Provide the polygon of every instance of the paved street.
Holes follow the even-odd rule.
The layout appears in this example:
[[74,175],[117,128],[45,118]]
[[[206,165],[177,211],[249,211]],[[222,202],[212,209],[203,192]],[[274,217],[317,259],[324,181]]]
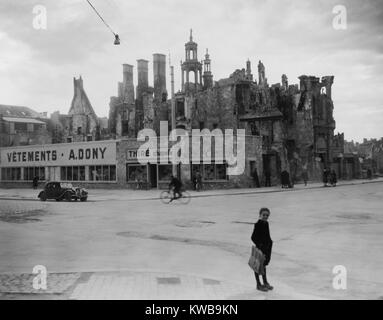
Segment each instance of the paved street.
[[[90,190],[89,202],[40,202],[35,200],[38,191],[27,189],[0,189],[0,299],[36,298],[53,299],[362,299],[383,299],[383,276],[381,269],[383,262],[383,180],[345,182],[336,188],[323,188],[317,183],[306,187],[299,185],[291,191],[277,188],[243,189],[195,192],[189,206],[176,203],[165,205],[158,200],[159,191]],[[265,294],[255,290],[255,278],[247,264],[251,249],[250,236],[261,206],[271,208],[270,227],[274,245],[268,275],[274,290]],[[35,265],[43,265],[48,269],[47,290],[34,290],[32,270]],[[335,290],[332,285],[333,269],[338,264],[347,268],[347,290]]]

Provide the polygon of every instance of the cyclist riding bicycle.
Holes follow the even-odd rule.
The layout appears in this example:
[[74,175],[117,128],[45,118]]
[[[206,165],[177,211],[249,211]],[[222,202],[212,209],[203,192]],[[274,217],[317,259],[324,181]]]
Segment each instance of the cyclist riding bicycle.
[[171,180],[169,184],[169,190],[173,190],[173,199],[170,200],[176,199],[182,197],[181,189],[183,185],[181,181],[176,177],[172,175],[171,176]]

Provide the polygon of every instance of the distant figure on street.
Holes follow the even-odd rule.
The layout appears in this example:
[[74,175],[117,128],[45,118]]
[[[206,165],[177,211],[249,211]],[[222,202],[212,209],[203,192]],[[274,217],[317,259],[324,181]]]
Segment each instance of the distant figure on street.
[[194,173],[193,180],[193,184],[194,190],[198,191],[202,189],[202,177],[199,171],[197,171]]
[[335,170],[332,170],[330,174],[330,182],[331,186],[335,187],[337,183],[337,176]]
[[329,178],[329,173],[327,168],[326,167],[323,171],[323,177],[322,177],[323,179],[324,187],[327,187],[328,186]]
[[281,172],[281,182],[282,188],[290,188],[291,186],[290,182],[290,178],[289,173],[285,170]]
[[259,220],[255,223],[251,239],[255,245],[263,254],[265,256],[263,272],[262,276],[263,284],[261,284],[260,278],[258,273],[254,272],[257,284],[257,290],[264,291],[272,290],[274,288],[267,282],[266,267],[270,263],[273,242],[270,236],[268,220],[271,211],[267,208],[261,208],[259,214]]
[[257,170],[255,167],[252,173],[253,181],[254,185],[256,188],[260,188],[260,184],[258,175]]
[[33,179],[32,183],[33,187],[33,189],[37,189],[38,185],[39,177],[37,176],[36,175]]
[[265,187],[271,187],[271,175],[270,171],[265,171]]
[[172,190],[173,192],[173,197],[170,201],[170,203],[173,199],[177,199],[181,197],[182,197],[181,189],[183,185],[181,181],[176,177],[172,175],[171,176],[171,180],[169,184],[169,190]]
[[372,170],[371,169],[367,169],[367,179],[372,179]]
[[308,167],[304,166],[302,172],[302,179],[305,185],[306,187],[307,185],[308,177],[308,173],[307,168]]

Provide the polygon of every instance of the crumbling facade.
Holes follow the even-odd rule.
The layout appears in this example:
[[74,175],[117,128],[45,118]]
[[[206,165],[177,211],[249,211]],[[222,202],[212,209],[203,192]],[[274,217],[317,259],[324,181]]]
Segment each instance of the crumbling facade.
[[344,141],[344,147],[345,153],[353,154],[357,158],[360,165],[360,173],[361,177],[367,177],[367,171],[371,170],[372,175],[383,175],[383,138],[377,139],[368,139],[364,138],[362,143]]
[[100,140],[106,136],[107,136],[107,130],[101,126],[100,121],[95,112],[84,89],[82,77],[80,75],[79,79],[73,78],[74,90],[74,94],[68,114],[64,115],[57,112],[52,113],[49,126],[52,136],[52,142],[55,143],[75,142],[92,141]]
[[[323,169],[334,167],[334,159],[340,153],[336,135],[334,137],[335,122],[333,115],[332,87],[335,76],[325,76],[321,78],[303,75],[299,77],[300,84],[289,85],[287,75],[282,75],[281,83],[269,85],[265,65],[259,60],[257,67],[257,76],[253,76],[250,59],[246,63],[246,68],[235,70],[228,78],[214,81],[211,65],[212,60],[207,50],[203,61],[198,59],[198,45],[193,39],[193,35],[191,30],[189,40],[185,45],[185,60],[181,62],[181,88],[174,96],[176,128],[182,128],[191,133],[192,129],[227,130],[244,129],[247,136],[256,137],[260,144],[255,156],[247,159],[246,166],[247,184],[255,170],[263,184],[266,176],[270,176],[272,184],[279,184],[281,171],[287,170],[293,181],[299,181],[303,170],[308,170],[309,179],[316,180],[321,179]],[[111,98],[109,123],[111,131],[115,138],[135,138],[139,130],[149,127],[159,133],[159,122],[166,120],[171,124],[171,100],[167,98],[166,81],[166,56],[154,53],[153,60],[154,88],[148,86],[148,60],[137,60],[138,74],[138,83],[135,96],[133,89],[133,66],[123,65],[124,81],[119,84],[119,96]],[[191,178],[193,169],[185,166],[181,171],[182,175]]]
[[47,123],[46,114],[41,114],[27,107],[4,105],[0,105],[0,147],[32,145],[51,143],[52,139],[47,127]]
[[136,92],[134,91],[133,74],[133,65],[123,64],[123,82],[118,83],[118,95],[111,97],[109,113],[109,128],[110,132],[114,138],[131,137],[136,137],[138,132],[144,128],[149,128],[159,132],[160,121],[167,121],[169,117],[170,102],[167,98],[166,79],[166,55],[155,53],[153,56],[153,78],[154,87],[149,87],[148,74],[148,67],[149,61],[142,59],[137,60],[138,83],[136,87]]

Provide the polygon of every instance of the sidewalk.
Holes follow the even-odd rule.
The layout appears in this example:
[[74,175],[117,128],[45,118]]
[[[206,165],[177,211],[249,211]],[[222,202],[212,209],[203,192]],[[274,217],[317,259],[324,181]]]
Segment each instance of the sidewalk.
[[[204,190],[199,192],[190,190],[189,191],[193,198],[219,196],[250,194],[281,192],[288,192],[301,191],[305,190],[323,188],[323,183],[319,182],[309,182],[307,186],[303,184],[297,184],[291,189],[283,189],[279,186],[255,188],[222,189],[216,190]],[[161,190],[154,189],[150,190],[111,189],[89,189],[89,201],[128,200],[128,201],[145,200],[158,200]],[[40,190],[26,189],[0,189],[0,200],[33,200],[38,201],[37,196]],[[383,183],[383,177],[370,180],[365,179],[349,180],[342,180],[338,182],[337,187],[353,185],[359,185],[369,183]]]
[[46,290],[33,290],[33,274],[0,274],[0,299],[49,299],[94,300],[256,300],[279,299],[322,299],[324,298],[295,292],[292,288],[280,283],[273,283],[275,290],[264,293],[256,290],[256,283],[241,284],[232,282],[200,277],[192,275],[184,275],[159,272],[131,271],[121,271],[117,272],[95,272],[73,273],[58,273],[48,274]]

